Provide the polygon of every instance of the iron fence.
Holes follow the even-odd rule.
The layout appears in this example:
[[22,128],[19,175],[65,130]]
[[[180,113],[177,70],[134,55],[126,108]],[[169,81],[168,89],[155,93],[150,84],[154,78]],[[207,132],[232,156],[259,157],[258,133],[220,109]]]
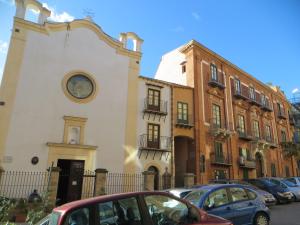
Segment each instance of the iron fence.
[[50,172],[35,172],[13,171],[6,171],[1,173],[0,178],[0,196],[11,198],[28,198],[31,193],[35,190],[41,195],[46,193],[48,189],[49,182],[50,176]]
[[94,171],[84,171],[83,178],[82,191],[81,195],[81,199],[90,198],[94,196],[95,196],[95,179],[96,175]]
[[144,176],[141,174],[115,173],[108,173],[107,176],[105,190],[106,190],[106,194],[110,194],[119,193],[130,192],[143,191],[144,185]]

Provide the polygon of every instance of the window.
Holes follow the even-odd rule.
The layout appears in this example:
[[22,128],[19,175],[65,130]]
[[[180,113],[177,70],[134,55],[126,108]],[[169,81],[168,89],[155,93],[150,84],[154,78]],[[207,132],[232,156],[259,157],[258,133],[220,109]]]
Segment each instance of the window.
[[229,199],[226,189],[219,189],[210,194],[206,200],[205,200],[204,204],[204,208],[212,208],[221,206],[229,203],[230,202]]
[[272,177],[276,177],[276,167],[274,163],[271,163],[271,175]]
[[215,155],[216,159],[224,159],[223,153],[222,144],[221,142],[215,142],[214,145],[215,151]]
[[[154,225],[167,224],[177,225],[186,223],[185,221],[187,218],[189,210],[186,204],[175,199],[166,196],[160,195],[150,195],[145,197],[145,201],[150,215],[153,223]],[[195,215],[197,219],[198,221],[198,216]]]
[[106,202],[98,204],[98,209],[100,221],[100,224],[135,224],[139,225],[142,224],[141,219],[140,212],[138,207],[137,200],[133,197],[129,198]]
[[148,147],[153,148],[159,148],[159,138],[160,126],[156,124],[148,124],[147,138],[148,146]]
[[261,94],[261,102],[263,106],[266,106],[266,98],[264,94]]
[[177,112],[178,112],[177,116],[177,120],[180,124],[181,123],[187,124],[188,122],[188,104],[186,103],[178,102],[177,105]]
[[216,127],[221,128],[221,115],[220,106],[215,104],[213,104],[212,107],[213,121],[213,125]]
[[260,137],[259,126],[259,122],[257,121],[253,121],[253,133],[254,137],[259,138]]
[[211,75],[211,80],[216,81],[218,81],[218,77],[217,66],[213,64],[210,65]]
[[265,129],[266,135],[266,139],[267,141],[271,141],[272,136],[271,135],[271,127],[268,125],[266,125]]
[[245,132],[245,121],[244,116],[240,115],[238,115],[238,132],[244,134]]
[[245,148],[239,148],[239,155],[243,157],[244,157],[245,160],[250,160],[251,158],[251,157],[249,149]]
[[283,130],[281,130],[281,142],[286,142],[287,140],[286,136],[286,132]]
[[243,188],[230,188],[230,192],[232,197],[232,200],[233,202],[240,201],[248,200],[248,196],[246,192]]
[[243,179],[249,179],[249,170],[244,168],[243,171]]
[[257,196],[255,192],[251,190],[247,189],[246,188],[247,195],[248,193],[248,198],[251,200],[253,200],[257,198]]
[[68,215],[64,224],[65,225],[83,224],[89,225],[89,208],[81,208],[73,211]]
[[235,92],[240,93],[241,93],[241,89],[240,80],[236,79],[234,81]]
[[224,170],[219,169],[215,170],[215,178],[216,180],[221,179],[222,180],[223,179],[227,179],[227,175],[226,177],[227,172]]
[[255,100],[255,89],[252,87],[250,87],[249,90],[250,99]]
[[149,89],[148,90],[148,108],[154,110],[159,110],[160,108],[160,92],[159,90]]
[[185,73],[186,71],[186,65],[182,65],[182,73]]
[[278,113],[278,115],[284,115],[284,111],[283,107],[281,103],[277,103]]
[[285,166],[285,169],[286,177],[290,177],[289,167],[287,166]]

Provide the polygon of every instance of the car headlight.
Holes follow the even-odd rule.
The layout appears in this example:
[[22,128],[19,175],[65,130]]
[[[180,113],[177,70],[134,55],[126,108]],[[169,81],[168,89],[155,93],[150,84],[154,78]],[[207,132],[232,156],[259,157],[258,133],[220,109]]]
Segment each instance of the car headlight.
[[284,193],[277,192],[278,195],[282,197],[286,196],[284,194]]

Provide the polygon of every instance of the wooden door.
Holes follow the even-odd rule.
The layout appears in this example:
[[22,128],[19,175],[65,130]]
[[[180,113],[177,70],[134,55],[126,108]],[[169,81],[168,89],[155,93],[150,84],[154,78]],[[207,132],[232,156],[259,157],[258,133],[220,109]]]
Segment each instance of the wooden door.
[[77,200],[81,199],[81,195],[83,179],[84,171],[84,161],[78,161],[72,160],[70,164],[70,171],[68,187],[67,200],[68,202]]

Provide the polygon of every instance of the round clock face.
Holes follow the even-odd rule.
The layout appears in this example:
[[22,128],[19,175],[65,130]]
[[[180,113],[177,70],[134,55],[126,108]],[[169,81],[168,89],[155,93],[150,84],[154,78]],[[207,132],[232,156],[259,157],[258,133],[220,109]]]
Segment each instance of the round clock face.
[[88,97],[92,94],[94,88],[93,85],[92,81],[90,79],[83,75],[73,75],[67,82],[67,89],[68,91],[73,97],[81,99],[84,99]]

